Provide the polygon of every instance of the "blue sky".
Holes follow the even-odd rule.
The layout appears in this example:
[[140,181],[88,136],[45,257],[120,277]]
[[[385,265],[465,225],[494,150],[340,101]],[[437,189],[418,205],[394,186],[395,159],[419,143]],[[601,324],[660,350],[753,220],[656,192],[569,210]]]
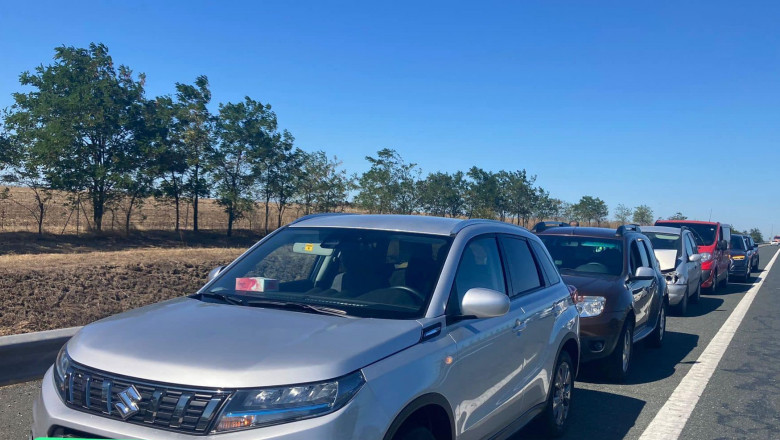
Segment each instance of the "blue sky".
[[692,218],[722,220],[742,229],[758,227],[767,235],[780,232],[780,148],[780,2],[685,1],[587,2],[546,1],[504,2],[196,2],[4,2],[0,16],[0,107],[10,106],[19,73],[51,60],[54,47],[63,44],[83,47],[94,41],[106,43],[115,61],[147,74],[147,95],[173,94],[174,82],[191,82],[202,73],[210,78],[215,103],[240,100],[245,95],[272,104],[282,127],[290,130],[303,150],[322,149],[340,158],[348,170],[361,173],[367,166],[364,157],[384,147],[395,148],[407,161],[419,163],[424,172],[465,170],[474,165],[488,169],[526,169],[555,196],[572,202],[587,194],[603,198],[612,210],[619,202],[631,206],[648,204],[664,218],[679,210]]

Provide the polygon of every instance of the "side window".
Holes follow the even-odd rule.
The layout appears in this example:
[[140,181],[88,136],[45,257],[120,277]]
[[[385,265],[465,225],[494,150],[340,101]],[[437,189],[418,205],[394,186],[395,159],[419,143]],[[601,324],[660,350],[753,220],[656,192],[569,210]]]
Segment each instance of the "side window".
[[635,240],[631,242],[630,249],[630,262],[631,274],[635,273],[637,268],[644,266],[649,267],[646,255],[644,255],[644,251],[640,251],[638,244],[639,243]]
[[487,288],[501,292],[506,293],[504,274],[495,237],[483,237],[472,240],[464,249],[455,278],[454,290],[458,304],[468,290],[474,288]]
[[689,256],[693,255],[697,253],[696,247],[693,245],[692,240],[690,235],[686,234],[685,236],[684,234],[684,242],[686,250],[687,255]]
[[542,267],[546,277],[548,286],[549,285],[557,284],[560,280],[560,276],[556,266],[552,262],[545,248],[541,245],[534,241],[530,241],[531,244],[538,261]]
[[518,238],[506,237],[502,237],[501,242],[504,248],[506,257],[506,266],[510,275],[511,283],[510,297],[541,287],[543,283],[542,278],[536,263],[526,240]]
[[653,267],[657,261],[654,257],[654,253],[652,245],[648,240],[641,239],[637,240],[642,244],[641,248],[643,248],[645,252],[645,256],[647,263],[647,267]]

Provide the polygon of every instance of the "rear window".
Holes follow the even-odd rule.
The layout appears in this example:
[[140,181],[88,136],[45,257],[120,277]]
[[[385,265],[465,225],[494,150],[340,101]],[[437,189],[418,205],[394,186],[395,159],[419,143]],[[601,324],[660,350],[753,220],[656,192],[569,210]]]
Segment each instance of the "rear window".
[[623,272],[623,240],[601,239],[597,238],[547,235],[539,236],[552,257],[557,268],[564,274],[569,273],[603,275],[611,275],[618,276]]

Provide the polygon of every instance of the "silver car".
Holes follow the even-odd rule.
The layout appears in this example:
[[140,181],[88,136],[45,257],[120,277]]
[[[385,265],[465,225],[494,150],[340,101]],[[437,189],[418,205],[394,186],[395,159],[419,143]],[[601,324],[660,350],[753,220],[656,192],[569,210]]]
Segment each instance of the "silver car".
[[698,248],[692,231],[685,227],[679,228],[659,226],[643,226],[642,231],[651,241],[660,269],[666,280],[668,291],[669,303],[679,315],[684,316],[687,312],[689,302],[698,303],[701,295],[701,256],[698,252]]
[[541,241],[525,229],[500,222],[412,216],[352,215],[307,216],[269,235],[224,269],[213,271],[212,278],[197,294],[137,309],[87,325],[69,341],[43,379],[42,391],[35,403],[31,436],[142,439],[299,440],[328,439],[393,440],[506,438],[534,418],[552,435],[560,435],[566,428],[579,355],[579,316],[573,292],[564,284]]

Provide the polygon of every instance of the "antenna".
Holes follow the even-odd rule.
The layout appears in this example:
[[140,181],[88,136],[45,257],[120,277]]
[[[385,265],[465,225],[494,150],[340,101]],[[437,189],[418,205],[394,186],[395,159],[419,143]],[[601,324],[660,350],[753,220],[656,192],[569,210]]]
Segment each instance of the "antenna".
[[710,210],[709,219],[708,221],[711,221],[712,213],[712,207]]

